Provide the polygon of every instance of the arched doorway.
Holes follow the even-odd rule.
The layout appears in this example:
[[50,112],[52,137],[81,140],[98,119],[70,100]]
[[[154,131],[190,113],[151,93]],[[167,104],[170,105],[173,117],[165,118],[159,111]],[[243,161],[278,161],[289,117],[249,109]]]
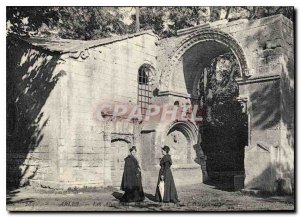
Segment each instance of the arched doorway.
[[191,123],[187,122],[180,121],[173,123],[170,127],[167,134],[167,135],[165,143],[168,144],[170,148],[170,152],[172,153],[172,159],[175,165],[184,165],[192,163],[195,160],[196,156],[194,152],[192,151],[194,143],[195,144],[196,144],[197,136],[197,130],[196,126]]
[[[166,136],[164,142],[166,144],[170,147],[170,153],[172,157],[172,166],[174,179],[176,184],[181,185],[200,183],[203,181],[202,169],[198,162],[199,162],[198,156],[195,147],[197,143],[198,129],[196,125],[188,121],[176,121],[171,124],[166,132]],[[187,180],[186,177],[191,177]]]
[[115,186],[120,186],[121,184],[124,169],[124,165],[125,161],[124,160],[127,156],[129,154],[130,142],[126,140],[122,139],[113,139],[111,142],[111,154],[111,173],[112,185]]
[[[202,49],[196,49],[195,47],[200,45],[206,45],[198,55],[205,55],[208,57],[206,59],[212,58],[213,55],[215,57],[219,54],[227,52],[232,52],[235,56],[237,58],[240,69],[241,78],[247,78],[251,76],[251,73],[247,63],[247,59],[243,50],[239,43],[230,35],[224,32],[214,29],[205,29],[203,30],[199,30],[189,34],[178,43],[175,49],[174,53],[171,58],[167,68],[163,70],[162,75],[160,79],[160,90],[163,91],[172,89],[172,80],[171,80],[174,75],[179,75],[175,72],[182,69],[180,66],[183,61],[184,55],[186,56],[187,52],[192,48],[199,51]],[[214,44],[213,49],[211,49],[210,43]]]
[[[249,131],[244,126],[248,127],[247,123],[242,121],[248,120],[243,113],[243,109],[236,98],[240,95],[236,81],[238,79],[245,79],[250,76],[245,55],[239,43],[230,35],[218,30],[210,29],[197,31],[185,37],[178,45],[170,61],[169,68],[165,70],[161,79],[161,90],[179,92],[185,94],[189,97],[192,106],[199,105],[205,110],[204,122],[198,126],[200,136],[197,142],[197,148],[203,150],[205,156],[203,157],[206,161],[206,167],[210,178],[225,180],[220,176],[228,176],[232,185],[233,183],[233,176],[244,174],[244,148],[248,143],[247,136],[243,136]],[[229,69],[239,73],[231,77],[231,70],[228,74],[232,84],[236,84],[237,90],[231,97],[230,100],[225,100],[217,96],[217,84],[221,87],[224,82],[219,76],[226,72],[227,69],[217,69],[220,61],[227,58],[236,63],[235,69]],[[218,118],[222,120],[222,124],[214,124],[219,121]],[[215,69],[209,71],[210,67]],[[218,81],[214,84],[212,80]]]

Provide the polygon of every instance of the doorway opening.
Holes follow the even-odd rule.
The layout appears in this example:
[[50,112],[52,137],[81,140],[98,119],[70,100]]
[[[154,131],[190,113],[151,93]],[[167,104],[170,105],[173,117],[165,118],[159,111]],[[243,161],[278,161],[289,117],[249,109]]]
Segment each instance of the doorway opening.
[[115,186],[120,186],[121,184],[123,174],[124,170],[125,159],[128,155],[129,154],[130,142],[122,139],[115,139],[111,141],[111,173],[112,185]]
[[[204,122],[198,125],[200,137],[197,144],[204,152],[206,163],[206,169],[208,176],[207,183],[211,183],[225,190],[233,190],[235,187],[235,178],[244,176],[245,171],[244,166],[244,148],[248,143],[248,117],[247,112],[244,112],[243,105],[238,101],[239,93],[239,86],[236,80],[242,77],[242,73],[239,61],[235,54],[230,47],[221,42],[210,40],[212,41],[202,41],[189,48],[182,56],[179,62],[182,66],[184,76],[184,80],[187,93],[191,95],[191,101],[192,105],[200,105],[204,111]],[[176,84],[176,76],[173,76],[173,84]]]

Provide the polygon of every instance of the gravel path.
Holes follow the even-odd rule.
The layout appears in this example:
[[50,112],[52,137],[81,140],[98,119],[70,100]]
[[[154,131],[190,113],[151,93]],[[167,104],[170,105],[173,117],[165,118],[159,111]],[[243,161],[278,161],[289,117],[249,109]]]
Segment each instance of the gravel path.
[[214,187],[202,184],[188,186],[178,187],[178,194],[181,201],[179,204],[159,204],[153,200],[154,189],[145,189],[147,199],[141,203],[129,203],[131,204],[120,203],[118,199],[123,193],[114,188],[106,189],[100,189],[88,190],[84,192],[60,192],[48,190],[37,190],[29,188],[23,188],[7,194],[7,210],[12,211],[248,211],[285,210],[294,211],[294,198],[290,196],[280,197],[276,196],[268,197],[262,197],[246,195],[239,192],[231,192],[215,189]]

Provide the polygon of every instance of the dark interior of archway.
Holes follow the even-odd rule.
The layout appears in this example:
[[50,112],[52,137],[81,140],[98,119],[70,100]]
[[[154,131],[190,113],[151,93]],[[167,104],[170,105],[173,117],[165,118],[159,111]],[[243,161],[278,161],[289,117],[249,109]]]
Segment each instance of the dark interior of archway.
[[[193,104],[198,103],[202,100],[204,110],[205,110],[205,121],[200,127],[202,136],[201,143],[196,145],[200,145],[206,156],[206,167],[209,178],[206,183],[214,185],[224,190],[234,190],[234,175],[244,175],[244,148],[248,142],[248,130],[247,115],[243,113],[241,105],[233,98],[225,99],[217,98],[217,106],[212,106],[210,101],[204,99],[208,96],[199,96],[199,100],[195,100]],[[212,41],[208,41],[201,43],[199,43],[188,50],[182,57],[184,74],[185,81],[188,93],[192,95],[194,94],[195,82],[200,77],[198,73],[204,73],[204,68],[211,66],[212,62],[218,57],[225,54],[232,54],[230,48],[218,42]],[[209,108],[215,112],[215,116],[208,118]],[[221,120],[216,125],[215,119]],[[209,82],[210,77],[205,79]]]
[[218,42],[212,41],[206,41],[208,42],[199,43],[190,48],[188,51],[186,51],[182,58],[183,62],[183,65],[184,77],[188,93],[192,95],[193,85],[196,77],[196,73],[198,73],[203,70],[203,67],[208,66],[215,57],[217,57],[222,54],[230,52],[230,49],[226,46]]

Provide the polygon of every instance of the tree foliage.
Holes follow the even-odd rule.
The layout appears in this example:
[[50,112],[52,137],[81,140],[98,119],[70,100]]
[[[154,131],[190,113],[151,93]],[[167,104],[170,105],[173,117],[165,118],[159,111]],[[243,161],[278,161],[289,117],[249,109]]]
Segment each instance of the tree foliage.
[[227,53],[217,57],[213,59],[211,63],[205,70],[207,70],[207,77],[208,83],[206,88],[207,98],[206,100],[207,104],[210,108],[209,120],[212,125],[219,126],[226,126],[232,128],[240,128],[244,124],[245,120],[245,116],[242,112],[242,107],[240,103],[236,100],[239,94],[239,87],[236,80],[240,75],[240,71],[238,63],[236,57],[231,53]]
[[62,8],[58,8],[57,13],[60,21],[56,24],[59,30],[59,35],[63,38],[73,38],[85,40],[95,39],[108,37],[112,35],[118,35],[126,33],[126,29],[125,25],[121,20],[122,17],[117,8],[97,7],[64,7]]
[[26,37],[34,33],[37,33],[42,26],[46,25],[51,28],[57,23],[58,19],[56,8],[52,7],[19,7],[13,6],[15,7],[7,7],[6,22],[7,20],[7,30],[8,34],[13,34],[17,35],[21,37]]
[[[134,13],[131,17],[132,22],[128,25],[124,20],[124,14],[119,7],[15,7],[7,7],[7,33],[17,35],[20,37],[28,37],[34,35],[49,37],[57,37],[86,40],[95,39],[135,32],[136,18]],[[139,13],[140,29],[144,30],[152,29],[157,34],[162,37],[168,37],[176,35],[178,30],[184,28],[216,21],[226,19],[230,21],[240,19],[257,19],[268,16],[278,14],[282,14],[293,21],[294,7],[236,7],[232,6],[228,7],[196,7],[139,7],[140,15]],[[136,8],[131,7],[133,11]]]
[[119,12],[118,8],[106,7],[7,7],[7,16],[8,34],[15,34],[22,37],[28,37],[34,35],[50,37],[59,37],[63,38],[87,40],[108,37],[112,35],[116,35],[125,34],[127,30],[125,25],[122,21],[122,16]]
[[246,19],[250,20],[257,19],[269,16],[278,14],[282,14],[288,18],[293,20],[294,7],[240,7],[231,6],[227,7],[223,6],[205,7],[194,6],[192,7],[140,7],[141,14],[141,18],[140,22],[141,26],[141,29],[152,29],[157,34],[162,37],[168,37],[176,35],[178,30],[185,28],[225,19],[231,21],[241,19]]

